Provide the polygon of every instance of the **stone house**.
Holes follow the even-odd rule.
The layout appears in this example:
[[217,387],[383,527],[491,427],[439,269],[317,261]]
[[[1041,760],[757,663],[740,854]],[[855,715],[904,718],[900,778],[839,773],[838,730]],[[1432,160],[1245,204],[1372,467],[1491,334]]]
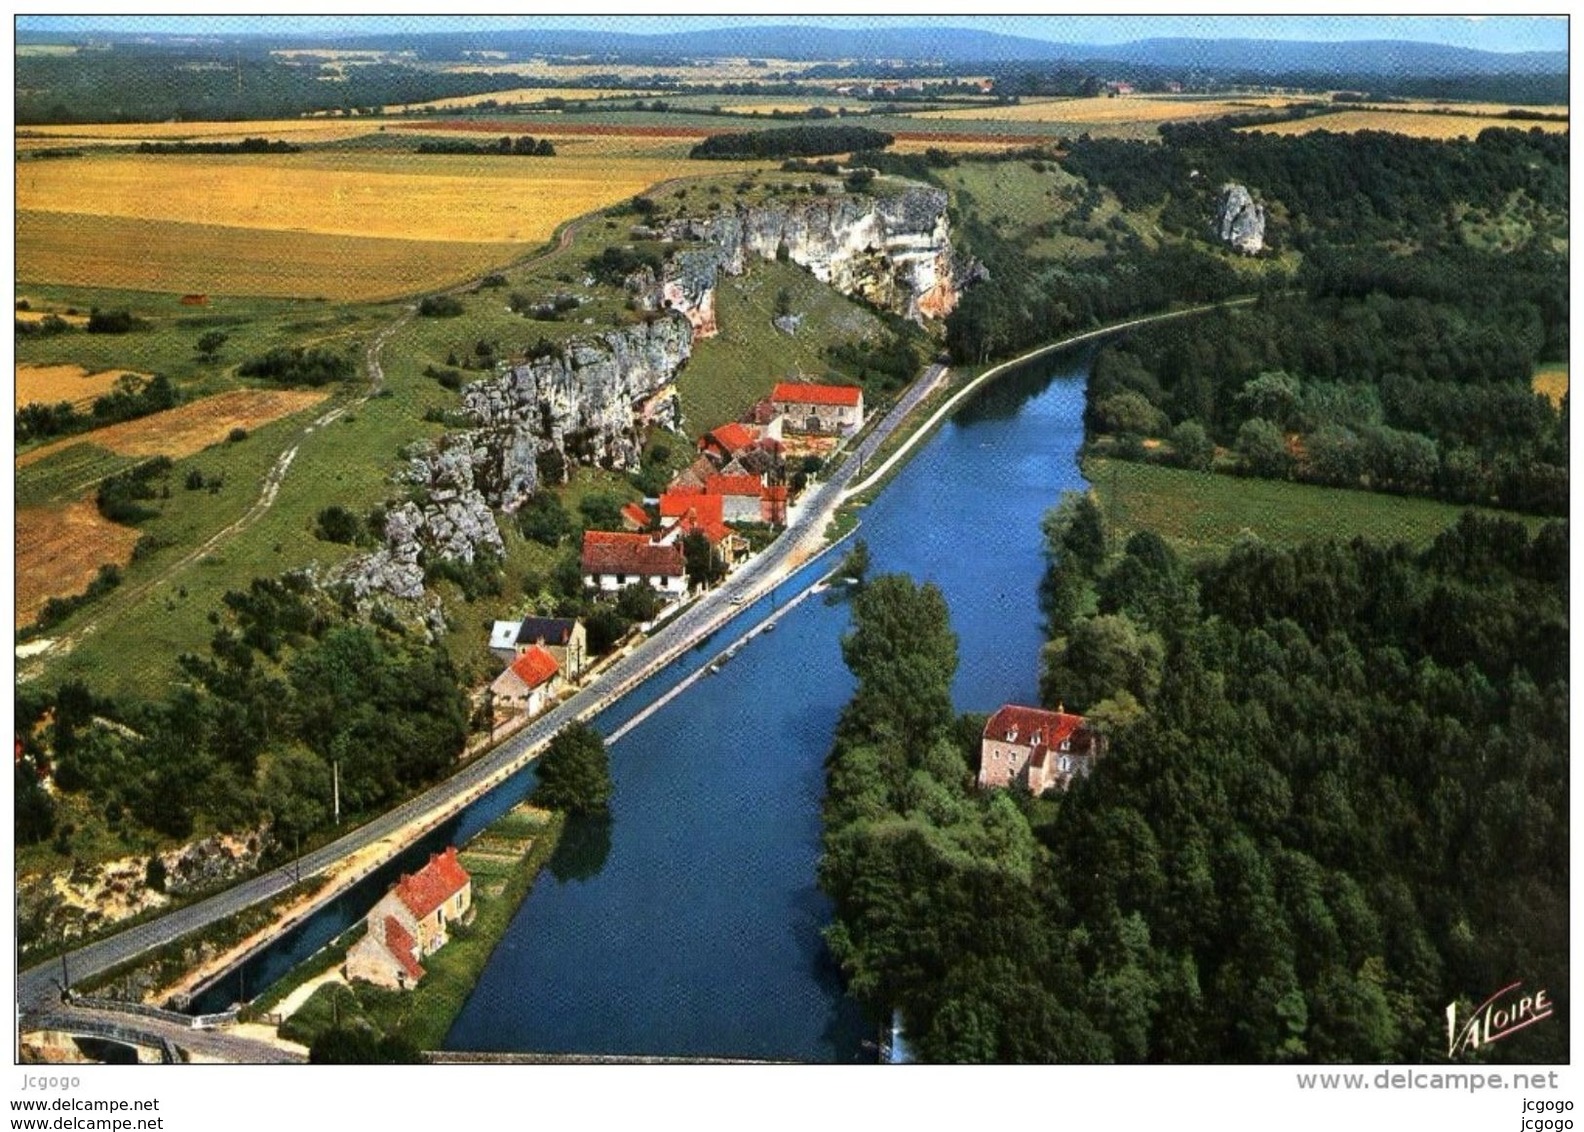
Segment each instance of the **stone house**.
[[838,386],[796,382],[781,382],[774,387],[770,398],[774,410],[785,418],[785,426],[788,431],[822,435],[852,435],[862,427],[864,416],[863,394],[861,388],[854,386]]
[[722,520],[727,523],[760,521],[762,511],[761,500],[765,486],[763,477],[750,474],[727,475],[720,474],[707,477],[705,485],[705,494],[722,498]]
[[545,647],[533,645],[520,654],[490,685],[495,707],[502,710],[522,712],[530,716],[536,715],[550,705],[560,688],[560,664]]
[[1075,777],[1089,773],[1095,760],[1103,754],[1104,740],[1081,715],[1018,705],[1004,705],[988,718],[982,736],[978,783],[981,788],[1004,788],[1017,784],[1037,796],[1052,788],[1067,789]]
[[644,533],[591,531],[585,531],[581,557],[581,565],[585,586],[613,595],[630,584],[648,584],[663,596],[675,599],[686,595],[688,584],[683,550],[680,544],[659,542]]
[[345,976],[396,989],[409,989],[426,974],[420,960],[436,951],[448,941],[447,926],[467,918],[472,906],[471,877],[458,860],[455,845],[432,857],[416,874],[404,875],[367,915],[368,932],[347,952]]
[[520,624],[514,643],[515,652],[519,656],[536,646],[545,649],[557,662],[564,677],[575,679],[580,675],[588,660],[587,633],[582,620],[574,618],[526,617]]

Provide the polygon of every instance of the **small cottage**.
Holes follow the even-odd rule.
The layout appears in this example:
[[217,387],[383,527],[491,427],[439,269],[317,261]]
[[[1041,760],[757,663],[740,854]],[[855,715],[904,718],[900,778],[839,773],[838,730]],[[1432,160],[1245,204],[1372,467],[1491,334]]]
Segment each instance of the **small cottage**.
[[545,647],[534,645],[523,651],[491,685],[495,708],[503,710],[522,712],[531,716],[536,715],[550,705],[560,688],[560,664]]
[[448,941],[448,926],[467,918],[472,906],[471,877],[458,860],[456,846],[449,847],[442,853],[431,855],[429,862],[415,874],[403,876],[366,916],[367,932],[348,952],[345,968],[346,977],[396,989],[411,989],[426,973],[419,960],[436,951]]

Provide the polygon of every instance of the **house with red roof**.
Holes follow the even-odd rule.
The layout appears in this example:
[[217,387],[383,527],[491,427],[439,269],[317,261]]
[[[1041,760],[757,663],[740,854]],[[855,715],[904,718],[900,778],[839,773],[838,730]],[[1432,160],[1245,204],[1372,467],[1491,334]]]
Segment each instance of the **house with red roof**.
[[781,382],[774,387],[770,399],[773,409],[785,418],[785,427],[790,431],[824,435],[851,435],[862,427],[864,416],[863,392],[860,387],[826,385],[802,382]]
[[561,664],[553,654],[541,644],[535,643],[522,650],[516,658],[491,684],[494,705],[499,709],[524,713],[530,716],[536,715],[551,704],[561,687]]
[[1017,784],[1036,796],[1053,788],[1066,790],[1075,777],[1089,774],[1095,760],[1103,754],[1104,741],[1082,715],[1011,704],[1003,706],[988,718],[982,734],[981,761],[977,784],[982,788],[1006,788]]
[[759,522],[761,517],[761,499],[764,489],[764,477],[751,474],[726,475],[719,474],[706,477],[705,494],[722,499],[722,517],[725,522]]
[[621,508],[620,513],[624,529],[633,532],[646,531],[652,524],[651,516],[645,507],[637,503],[629,502]]
[[759,440],[756,431],[743,423],[732,422],[712,430],[698,440],[698,449],[700,453],[722,463],[731,459],[739,453],[752,447]]
[[416,873],[403,876],[366,916],[367,932],[347,953],[345,976],[396,989],[410,989],[426,974],[420,959],[435,952],[448,941],[448,926],[467,918],[472,906],[471,877],[458,859],[455,845],[431,856],[428,863]]
[[581,565],[585,586],[606,593],[615,593],[629,585],[648,584],[665,597],[682,597],[688,592],[684,550],[675,542],[658,542],[655,536],[642,533],[590,531],[585,531],[581,556]]

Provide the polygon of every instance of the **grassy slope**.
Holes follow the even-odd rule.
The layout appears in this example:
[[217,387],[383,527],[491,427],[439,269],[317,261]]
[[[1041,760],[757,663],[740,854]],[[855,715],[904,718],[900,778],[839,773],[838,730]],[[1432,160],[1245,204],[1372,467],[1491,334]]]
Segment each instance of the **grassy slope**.
[[[1111,530],[1125,533],[1149,528],[1192,557],[1222,552],[1247,533],[1281,546],[1312,539],[1365,537],[1380,541],[1400,540],[1423,546],[1458,518],[1466,508],[1435,501],[1332,488],[1196,472],[1091,457],[1084,462],[1085,476],[1094,486]],[[1523,522],[1533,531],[1543,523],[1539,518],[1502,512]]]
[[[740,278],[723,278],[717,292],[716,309],[720,332],[717,337],[696,342],[693,354],[678,380],[686,430],[694,438],[722,423],[732,420],[768,393],[776,382],[795,376],[822,377],[831,369],[823,356],[825,347],[835,341],[876,336],[883,330],[878,320],[860,305],[840,295],[803,270],[787,264],[758,261]],[[793,313],[804,315],[804,324],[796,335],[785,335],[772,326],[776,296],[785,287]]]

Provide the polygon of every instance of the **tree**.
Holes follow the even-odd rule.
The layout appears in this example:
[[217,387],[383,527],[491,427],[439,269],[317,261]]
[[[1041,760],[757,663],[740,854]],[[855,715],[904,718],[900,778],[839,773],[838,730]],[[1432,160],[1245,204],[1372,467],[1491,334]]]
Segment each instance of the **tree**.
[[1176,426],[1170,436],[1174,457],[1179,466],[1193,470],[1208,471],[1212,467],[1215,447],[1201,424],[1194,420],[1187,420]]
[[870,567],[870,555],[866,542],[862,539],[857,539],[852,548],[837,571],[845,577],[854,578],[861,583],[865,578]]
[[1106,548],[1103,520],[1098,503],[1087,493],[1066,491],[1057,507],[1046,513],[1041,523],[1046,542],[1047,554],[1051,562],[1077,571],[1086,577],[1092,577],[1104,561]]
[[1250,418],[1240,427],[1235,446],[1241,458],[1243,470],[1247,473],[1268,478],[1287,478],[1292,466],[1292,458],[1281,430],[1274,424],[1262,418]]
[[24,845],[47,840],[55,830],[55,804],[40,784],[31,760],[15,762],[14,770],[15,828],[17,840]]
[[638,582],[623,588],[617,595],[616,608],[623,618],[630,622],[650,622],[659,614],[662,605],[662,601],[657,591],[645,582]]
[[213,361],[229,336],[224,331],[212,330],[204,333],[197,339],[196,348],[201,358],[206,361]]
[[555,494],[548,491],[540,491],[531,497],[528,502],[517,511],[516,520],[520,531],[524,537],[548,547],[555,548],[573,531],[573,521]]
[[356,514],[339,505],[333,504],[321,510],[316,517],[315,536],[320,539],[343,544],[354,544],[362,534],[362,522]]
[[1063,705],[1081,711],[1125,690],[1148,706],[1161,682],[1165,650],[1158,634],[1141,630],[1129,617],[1112,614],[1093,617],[1076,624],[1067,638],[1046,646],[1046,667],[1041,682],[1041,696],[1048,706]]
[[363,1026],[347,1026],[328,1029],[319,1035],[310,1046],[309,1059],[310,1064],[422,1064],[423,1060],[421,1053],[409,1040],[393,1035],[376,1036],[373,1031]]
[[1142,436],[1157,435],[1165,429],[1166,419],[1164,414],[1139,393],[1131,391],[1124,391],[1106,398],[1098,403],[1094,410],[1095,424],[1101,430],[1108,433],[1122,433]]
[[725,568],[715,548],[701,531],[694,531],[683,537],[683,547],[686,571],[692,586],[706,589],[725,576]]
[[538,769],[538,785],[533,794],[535,803],[575,815],[595,813],[606,809],[613,790],[604,739],[586,723],[575,723],[567,726],[552,739],[540,761]]
[[579,503],[579,511],[583,517],[586,529],[613,531],[622,529],[621,502],[616,496],[602,492],[587,494]]

